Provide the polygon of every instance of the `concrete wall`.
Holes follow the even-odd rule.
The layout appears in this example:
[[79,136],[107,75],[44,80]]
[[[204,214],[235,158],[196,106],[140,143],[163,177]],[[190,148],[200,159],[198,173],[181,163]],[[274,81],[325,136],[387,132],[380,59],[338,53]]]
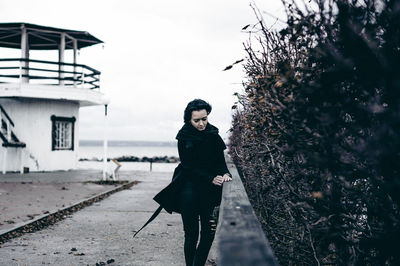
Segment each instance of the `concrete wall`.
[[[14,131],[19,140],[26,143],[26,148],[23,149],[23,166],[29,167],[30,171],[44,171],[67,170],[76,168],[78,157],[79,110],[79,103],[70,101],[34,99],[30,98],[0,98],[0,103],[15,124]],[[67,117],[76,117],[74,128],[74,150],[60,150],[52,151],[52,124],[51,115]],[[7,171],[19,171],[19,153],[20,148],[8,148],[7,161]],[[3,166],[4,147],[0,147],[0,172]]]

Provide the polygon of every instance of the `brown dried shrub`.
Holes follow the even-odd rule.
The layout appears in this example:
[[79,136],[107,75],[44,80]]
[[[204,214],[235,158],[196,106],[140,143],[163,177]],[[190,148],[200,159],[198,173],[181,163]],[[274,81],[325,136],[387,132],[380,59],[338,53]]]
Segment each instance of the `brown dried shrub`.
[[400,215],[399,211],[400,195],[400,89],[400,1],[378,0],[351,0],[329,1],[319,0],[303,3],[306,8],[297,6],[295,1],[283,1],[287,11],[287,26],[279,31],[268,30],[259,11],[255,12],[259,20],[257,33],[252,30],[251,42],[245,45],[248,56],[244,65],[247,75],[243,93],[236,94],[238,98],[233,119],[230,152],[240,172],[249,197],[277,257],[282,265],[400,265]]

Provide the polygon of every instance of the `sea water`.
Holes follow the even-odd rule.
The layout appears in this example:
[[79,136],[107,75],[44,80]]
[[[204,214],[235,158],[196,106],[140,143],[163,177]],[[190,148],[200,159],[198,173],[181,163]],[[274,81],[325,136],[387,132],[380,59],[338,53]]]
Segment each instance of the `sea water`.
[[[173,156],[178,157],[177,145],[176,142],[159,142],[137,141],[113,141],[108,141],[107,150],[107,158],[115,158],[124,156],[147,157],[154,157]],[[104,152],[103,141],[81,141],[79,143],[78,155],[79,159],[87,159],[90,161],[78,161],[78,169],[93,169],[100,170],[104,167],[103,162],[95,160],[102,160]],[[121,166],[120,171],[127,170],[150,171],[150,162],[120,162]],[[152,171],[171,172],[175,169],[178,163],[152,163]]]

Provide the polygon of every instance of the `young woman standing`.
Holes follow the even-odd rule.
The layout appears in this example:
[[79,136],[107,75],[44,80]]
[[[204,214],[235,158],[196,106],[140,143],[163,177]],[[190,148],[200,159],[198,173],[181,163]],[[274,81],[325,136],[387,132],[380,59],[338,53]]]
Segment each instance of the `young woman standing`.
[[[180,213],[182,218],[185,237],[184,246],[185,261],[187,266],[204,266],[211,246],[213,241],[215,232],[212,228],[211,220],[214,207],[220,204],[223,183],[232,180],[225,161],[224,154],[225,144],[218,133],[218,129],[207,121],[212,108],[208,103],[200,99],[196,99],[188,103],[184,113],[184,124],[177,134],[178,146],[178,150],[181,163],[175,170],[172,182],[154,198],[161,206],[169,212],[175,211]],[[201,228],[199,243],[199,219]]]

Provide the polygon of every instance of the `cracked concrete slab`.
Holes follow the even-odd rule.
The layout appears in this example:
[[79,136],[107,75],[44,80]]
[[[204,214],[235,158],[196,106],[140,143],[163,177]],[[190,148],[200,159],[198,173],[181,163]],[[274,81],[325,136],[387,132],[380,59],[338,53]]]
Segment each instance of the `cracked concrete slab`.
[[[158,206],[152,199],[154,195],[170,182],[172,173],[148,172],[141,172],[134,178],[142,182],[128,189],[118,192],[103,200],[81,210],[73,214],[67,218],[47,228],[32,234],[27,234],[4,243],[0,249],[0,265],[94,265],[108,262],[112,265],[184,265],[183,244],[183,231],[180,214],[169,214],[163,211],[158,217],[133,239],[133,233],[140,228]],[[211,252],[212,257],[216,252]]]

